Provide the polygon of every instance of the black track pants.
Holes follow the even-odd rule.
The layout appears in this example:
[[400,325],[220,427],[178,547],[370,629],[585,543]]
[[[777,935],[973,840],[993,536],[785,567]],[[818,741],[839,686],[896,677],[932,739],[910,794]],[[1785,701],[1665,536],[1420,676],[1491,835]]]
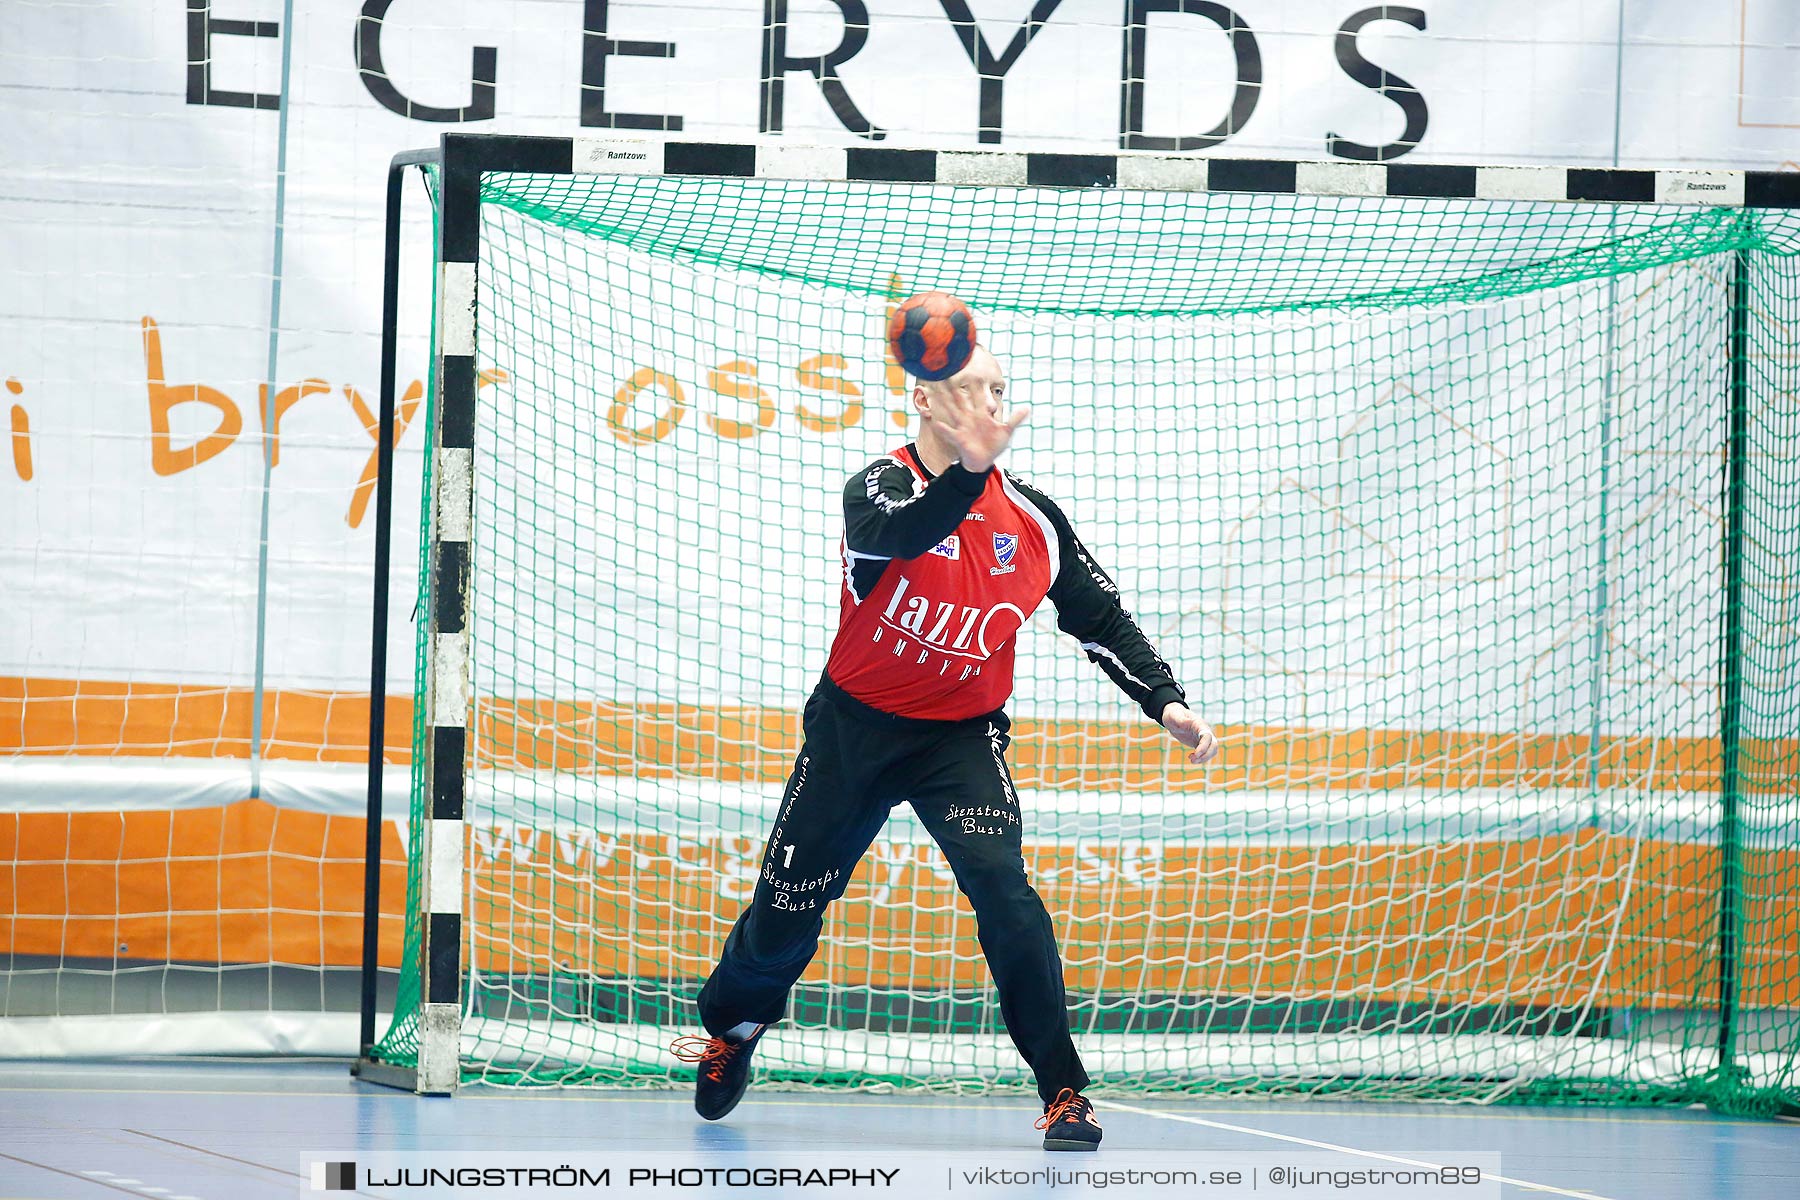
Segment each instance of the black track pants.
[[1009,723],[1002,713],[953,723],[894,718],[859,703],[825,680],[807,701],[803,721],[804,742],[769,839],[755,893],[731,930],[718,965],[698,996],[701,1018],[708,1031],[719,1036],[743,1021],[771,1023],[784,1016],[788,994],[815,954],[826,907],[840,896],[894,804],[908,800],[942,851],[977,917],[979,940],[999,994],[1001,1014],[1012,1040],[1036,1076],[1039,1093],[1049,1103],[1063,1087],[1080,1090],[1089,1082],[1070,1036],[1061,964],[1050,917],[1025,874],[1019,804],[1004,758]]

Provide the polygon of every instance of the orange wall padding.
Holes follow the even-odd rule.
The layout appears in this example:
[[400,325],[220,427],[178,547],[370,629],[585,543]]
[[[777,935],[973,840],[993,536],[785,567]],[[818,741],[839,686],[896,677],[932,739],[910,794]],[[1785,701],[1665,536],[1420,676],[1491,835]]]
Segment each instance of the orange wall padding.
[[[1603,738],[1590,780],[1589,738],[1575,735],[1390,729],[1321,729],[1274,725],[1219,725],[1225,745],[1220,759],[1206,769],[1190,767],[1163,732],[1147,721],[1020,721],[1014,725],[1011,759],[1018,784],[1027,787],[1179,790],[1352,788],[1583,787],[1718,791],[1720,758],[1718,738]],[[798,746],[797,714],[787,709],[653,705],[630,708],[595,702],[487,699],[475,712],[484,765],[506,768],[553,768],[738,782],[781,782]],[[248,689],[183,685],[8,678],[0,678],[0,752],[242,759],[250,754],[252,695]],[[271,690],[265,697],[265,754],[268,758],[320,762],[364,761],[368,718],[367,694]],[[1800,765],[1800,740],[1760,741],[1743,740],[1742,790],[1767,793],[1791,791]],[[409,698],[388,697],[385,761],[409,760],[413,707]]]
[[[1346,997],[1487,1004],[1580,1004],[1599,978],[1593,1004],[1672,1008],[1710,1003],[1716,983],[1718,856],[1711,848],[1590,833],[1456,846],[1235,847],[1096,843],[1025,849],[1035,882],[1056,920],[1071,989],[1133,991]],[[674,856],[665,837],[567,839],[527,832],[475,842],[476,930],[477,963],[494,971],[539,971],[558,963],[599,974],[705,975],[753,880],[762,847],[740,837],[686,844]],[[831,915],[827,947],[808,977],[928,990],[986,985],[972,918],[933,847],[878,844]],[[1746,1004],[1800,1003],[1800,853],[1747,854],[1745,916],[1786,933],[1779,941],[1746,931],[1742,975]]]
[[[0,753],[157,756],[184,758],[246,758],[250,755],[254,696],[252,689],[201,685],[0,677]],[[265,758],[317,762],[367,762],[369,694],[278,690],[265,693]],[[410,759],[413,710],[411,697],[388,697],[386,709],[386,761],[402,764]]]
[[[353,965],[361,960],[365,819],[280,808],[248,799],[228,806],[169,811],[0,814],[0,952],[160,961]],[[392,824],[383,828],[381,963],[399,965],[406,880],[405,851]]]
[[[1071,988],[1503,1004],[1594,1004],[1681,1008],[1709,1002],[1716,972],[1718,857],[1713,848],[1585,832],[1576,835],[1446,846],[1245,846],[1102,842],[1026,848],[1034,879],[1058,923]],[[360,957],[363,821],[244,802],[224,807],[149,813],[0,815],[0,953],[182,961],[354,965]],[[605,976],[703,977],[754,880],[762,846],[750,838],[714,835],[677,844],[667,837],[474,828],[468,849],[475,965],[496,972],[589,971]],[[929,990],[985,984],[972,918],[933,846],[878,842],[832,915],[811,978]],[[1747,1005],[1800,1005],[1800,852],[1746,852],[1742,981]],[[404,851],[392,826],[384,830],[382,963],[399,963]]]

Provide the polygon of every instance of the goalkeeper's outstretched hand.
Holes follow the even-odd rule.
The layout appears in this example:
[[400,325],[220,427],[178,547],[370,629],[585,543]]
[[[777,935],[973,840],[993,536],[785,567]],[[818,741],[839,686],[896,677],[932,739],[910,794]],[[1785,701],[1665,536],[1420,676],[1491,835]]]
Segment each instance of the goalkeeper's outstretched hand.
[[1203,764],[1215,757],[1219,750],[1219,742],[1213,729],[1183,704],[1175,702],[1164,707],[1161,723],[1174,738],[1190,751],[1188,758],[1191,763]]
[[991,468],[1029,414],[1029,406],[1017,408],[1003,414],[998,403],[991,403],[972,388],[966,391],[953,384],[936,389],[929,414],[945,439],[958,453],[958,460],[965,469],[980,474]]

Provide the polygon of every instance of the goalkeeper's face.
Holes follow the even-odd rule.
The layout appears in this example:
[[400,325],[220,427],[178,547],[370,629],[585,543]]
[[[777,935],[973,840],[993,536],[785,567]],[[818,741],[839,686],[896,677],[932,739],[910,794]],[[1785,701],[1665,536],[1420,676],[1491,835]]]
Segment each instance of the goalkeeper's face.
[[959,373],[939,381],[918,381],[914,393],[914,405],[925,419],[931,419],[933,406],[949,403],[961,407],[966,406],[984,408],[990,415],[998,417],[1004,406],[1006,379],[998,360],[986,349],[978,346],[974,350],[967,365]]

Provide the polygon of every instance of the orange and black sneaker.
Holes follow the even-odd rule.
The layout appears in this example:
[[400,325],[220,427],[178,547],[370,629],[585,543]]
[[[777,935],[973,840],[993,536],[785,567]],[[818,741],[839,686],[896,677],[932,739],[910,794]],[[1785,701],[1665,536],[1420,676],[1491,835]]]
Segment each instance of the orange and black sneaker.
[[1053,1151],[1096,1151],[1101,1140],[1102,1131],[1091,1102],[1068,1088],[1063,1088],[1053,1103],[1046,1105],[1044,1115],[1036,1121],[1035,1128],[1045,1130],[1043,1149]]
[[768,1027],[762,1024],[748,1037],[738,1040],[721,1037],[681,1037],[671,1045],[671,1052],[678,1060],[697,1063],[695,1107],[699,1115],[710,1122],[722,1119],[737,1105],[747,1088],[750,1076],[750,1062],[755,1045]]

